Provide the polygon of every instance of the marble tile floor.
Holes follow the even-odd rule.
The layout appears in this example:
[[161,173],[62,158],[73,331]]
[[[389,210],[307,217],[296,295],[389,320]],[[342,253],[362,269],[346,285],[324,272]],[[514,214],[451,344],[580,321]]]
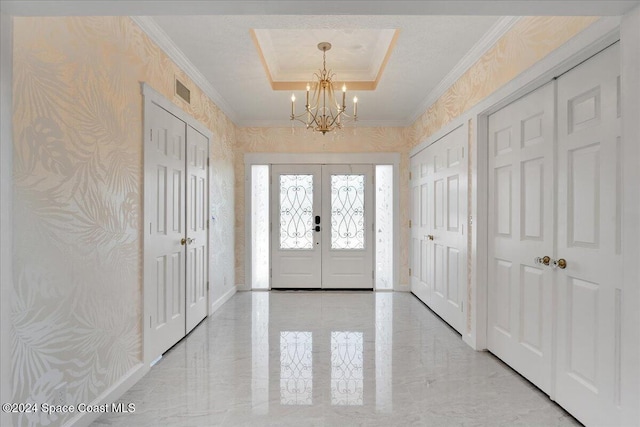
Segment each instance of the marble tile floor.
[[135,414],[104,414],[92,425],[143,426],[568,426],[580,424],[535,387],[489,353],[472,351],[455,332],[410,293],[398,293],[299,291],[293,292],[240,292],[164,355],[151,370],[118,401],[137,404]]

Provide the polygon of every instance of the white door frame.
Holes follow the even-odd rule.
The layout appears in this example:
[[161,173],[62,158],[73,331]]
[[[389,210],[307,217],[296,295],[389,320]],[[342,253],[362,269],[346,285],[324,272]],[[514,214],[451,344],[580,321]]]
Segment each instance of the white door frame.
[[399,259],[400,247],[399,236],[400,232],[399,209],[400,176],[399,169],[401,154],[392,152],[384,152],[380,153],[244,153],[245,177],[244,181],[245,185],[244,191],[245,203],[245,282],[241,290],[251,290],[252,276],[252,244],[251,240],[252,230],[251,226],[252,202],[251,192],[252,183],[251,165],[257,165],[289,164],[356,164],[393,165],[393,215],[394,219],[393,230],[393,276],[394,290],[399,290]]
[[[150,124],[146,112],[150,111],[150,107],[154,104],[162,108],[180,119],[200,133],[207,137],[210,143],[212,139],[212,132],[198,121],[162,95],[146,83],[141,82],[141,89],[143,97],[144,111],[143,137],[142,141],[143,153],[144,153],[146,137],[151,131]],[[145,366],[149,366],[152,361],[152,356],[149,351],[150,345],[149,334],[146,332],[148,319],[150,318],[151,308],[153,301],[150,301],[149,294],[149,290],[153,284],[148,283],[149,274],[143,270],[143,314],[142,323],[143,345],[143,361]],[[148,264],[143,261],[146,253],[145,249],[148,239],[145,239],[147,227],[146,224],[151,223],[151,210],[143,208],[143,226],[141,231],[143,243],[142,250],[142,254],[143,266]],[[211,217],[209,198],[210,191],[207,187],[206,215],[207,219]],[[211,294],[207,288],[207,316],[211,314]],[[207,261],[210,265],[210,250],[211,246],[210,237],[210,233],[208,233],[207,241],[208,251],[208,259]],[[146,176],[147,173],[146,156],[142,173]],[[211,171],[208,166],[208,185],[210,188],[211,176]],[[211,283],[211,269],[208,267],[208,274],[207,283]],[[146,199],[146,195],[143,188],[143,198]],[[209,157],[207,157],[207,164],[209,164]]]

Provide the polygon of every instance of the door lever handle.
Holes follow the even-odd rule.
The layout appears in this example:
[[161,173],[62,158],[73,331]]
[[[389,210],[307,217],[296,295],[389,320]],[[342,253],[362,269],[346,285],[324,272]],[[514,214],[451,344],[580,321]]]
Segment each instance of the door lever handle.
[[319,225],[321,221],[321,217],[318,215],[316,215],[315,218],[315,224],[318,225]]

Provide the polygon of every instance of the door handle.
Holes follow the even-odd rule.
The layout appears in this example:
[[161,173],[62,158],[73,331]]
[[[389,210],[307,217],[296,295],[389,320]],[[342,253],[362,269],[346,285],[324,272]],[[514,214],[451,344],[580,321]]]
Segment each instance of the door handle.
[[545,256],[543,257],[538,257],[534,258],[534,262],[537,264],[541,264],[547,266],[549,266],[551,261],[551,259],[549,256]]
[[427,235],[428,240],[434,241],[432,240],[434,240],[434,236],[432,235]]
[[553,268],[557,268],[564,269],[567,267],[567,263],[565,259],[561,258],[557,260],[554,260],[553,263]]
[[196,239],[197,238],[187,238],[187,242],[188,244],[192,244],[195,243]]
[[180,241],[180,243],[182,246],[186,245],[187,241],[187,239],[186,238],[182,238]]
[[[320,224],[321,218],[319,215],[316,215],[315,218],[315,224],[318,225]],[[317,229],[316,231],[318,231]]]
[[318,225],[315,226],[315,231],[318,232],[322,231],[321,230],[321,227]]

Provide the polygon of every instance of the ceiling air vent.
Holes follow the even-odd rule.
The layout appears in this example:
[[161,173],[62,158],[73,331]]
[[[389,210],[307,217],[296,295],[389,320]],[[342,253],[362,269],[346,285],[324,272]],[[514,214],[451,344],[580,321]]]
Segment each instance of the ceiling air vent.
[[180,81],[176,78],[175,81],[175,91],[178,96],[186,102],[190,104],[190,90]]

